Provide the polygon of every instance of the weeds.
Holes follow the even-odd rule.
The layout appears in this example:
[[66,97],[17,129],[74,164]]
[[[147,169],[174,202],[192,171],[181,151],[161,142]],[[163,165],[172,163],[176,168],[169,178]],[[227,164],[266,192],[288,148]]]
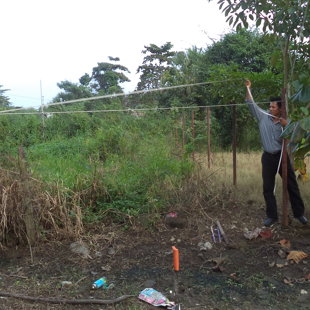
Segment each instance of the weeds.
[[[11,237],[25,241],[32,224],[37,235],[43,238],[70,236],[78,236],[83,230],[83,223],[94,223],[108,219],[124,225],[132,225],[135,217],[142,214],[158,214],[165,208],[185,210],[189,207],[213,221],[209,211],[225,208],[244,198],[263,205],[263,198],[261,192],[260,153],[237,154],[237,188],[232,187],[232,157],[230,153],[218,152],[212,154],[212,167],[208,170],[206,155],[197,151],[204,150],[203,126],[197,126],[197,140],[192,142],[190,126],[186,129],[183,146],[179,145],[181,137],[176,137],[175,129],[170,126],[176,122],[173,114],[160,115],[156,112],[151,112],[139,117],[126,113],[75,117],[66,116],[67,124],[59,123],[60,118],[56,116],[46,120],[45,139],[41,138],[42,134],[28,134],[24,166],[19,165],[15,153],[11,153],[9,161],[2,161],[3,168],[10,169],[11,173],[3,170],[0,174],[2,189],[0,195],[0,240],[7,243]],[[301,184],[300,188],[306,203],[310,198],[309,184]],[[39,128],[38,119],[34,118],[29,122]],[[195,161],[190,160],[190,152],[195,151]],[[13,150],[17,143],[11,141],[9,150]],[[195,147],[188,151],[188,149],[195,142]],[[57,126],[53,136],[53,126]],[[278,195],[282,186],[278,186]],[[26,171],[22,176],[21,171]]]

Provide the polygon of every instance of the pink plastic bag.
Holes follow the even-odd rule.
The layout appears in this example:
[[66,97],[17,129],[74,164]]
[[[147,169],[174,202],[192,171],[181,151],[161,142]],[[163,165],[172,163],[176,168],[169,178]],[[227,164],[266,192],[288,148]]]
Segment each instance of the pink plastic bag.
[[140,293],[138,298],[154,306],[160,306],[167,307],[167,309],[175,309],[175,303],[171,301],[168,300],[164,295],[152,288],[147,288],[140,292]]

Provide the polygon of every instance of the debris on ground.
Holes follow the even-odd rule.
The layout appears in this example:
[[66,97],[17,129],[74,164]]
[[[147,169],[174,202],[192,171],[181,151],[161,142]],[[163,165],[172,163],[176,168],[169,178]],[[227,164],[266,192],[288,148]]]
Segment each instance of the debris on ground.
[[62,281],[61,284],[61,288],[64,288],[72,286],[73,283],[70,281]]
[[225,232],[224,231],[224,230],[220,222],[219,221],[218,219],[216,222],[218,229],[220,233],[219,232],[219,237],[222,237],[224,239],[225,243],[228,243],[228,239]]
[[293,278],[285,277],[283,281],[286,284],[292,285],[294,283],[301,283],[310,282],[310,278],[309,274],[303,277],[294,279]]
[[279,243],[281,246],[282,247],[286,249],[290,249],[291,247],[291,243],[290,241],[286,239],[283,239],[279,241]]
[[108,282],[106,278],[105,277],[101,277],[101,278],[95,281],[92,285],[92,289],[98,289],[102,287],[104,288],[108,288]]
[[215,263],[215,266],[212,267],[212,270],[215,271],[219,272],[223,272],[225,268],[224,269],[223,265],[226,260],[226,258],[224,257],[220,257],[216,258],[213,258],[207,261]]
[[272,233],[271,229],[266,229],[262,230],[259,234],[259,236],[263,239],[271,239],[272,237]]
[[70,244],[70,248],[73,253],[81,255],[84,258],[91,258],[89,250],[85,243],[81,241],[77,241],[75,242]]
[[165,223],[171,228],[184,228],[186,225],[186,219],[185,217],[181,215],[176,212],[169,212],[165,217]]
[[252,231],[249,231],[246,227],[243,234],[245,238],[249,240],[256,239],[259,235],[261,231],[261,228],[256,228]]
[[211,243],[207,241],[208,242],[199,242],[198,245],[200,251],[205,251],[210,250],[212,249],[212,245]]
[[298,264],[300,261],[308,257],[308,254],[304,253],[306,252],[300,251],[290,251],[287,257],[287,260],[292,260],[296,263]]
[[283,259],[287,257],[287,252],[282,249],[279,249],[278,254],[279,257]]
[[175,305],[175,303],[171,301],[169,301],[167,297],[166,297],[161,293],[152,288],[145,288],[145,289],[141,291],[138,297],[139,299],[144,301],[154,306],[159,307],[167,307],[167,309],[174,309]]

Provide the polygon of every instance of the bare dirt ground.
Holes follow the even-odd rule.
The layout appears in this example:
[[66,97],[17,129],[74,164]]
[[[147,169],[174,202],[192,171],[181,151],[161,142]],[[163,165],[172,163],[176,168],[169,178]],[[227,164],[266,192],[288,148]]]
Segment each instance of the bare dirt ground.
[[[288,228],[284,228],[278,223],[271,228],[272,237],[265,239],[260,236],[251,240],[245,239],[244,229],[252,231],[256,228],[261,228],[264,212],[263,207],[250,200],[245,203],[235,202],[231,199],[225,199],[225,203],[220,200],[204,205],[171,208],[159,217],[143,216],[135,220],[129,228],[123,224],[103,224],[89,230],[81,239],[89,252],[87,257],[72,252],[69,245],[76,240],[71,240],[43,243],[33,247],[19,246],[0,250],[0,291],[35,297],[75,299],[94,299],[111,300],[124,295],[134,295],[124,300],[110,305],[87,304],[83,305],[57,304],[19,299],[6,296],[0,297],[0,309],[99,309],[157,309],[137,298],[140,291],[147,287],[152,287],[180,305],[184,309],[310,309],[310,256],[297,263],[286,259],[288,251],[296,250],[310,254],[310,225],[302,225],[292,220]],[[230,242],[213,243],[211,236],[210,226],[219,220]],[[172,266],[172,257],[171,248],[174,244],[180,250],[180,269],[176,279]],[[114,288],[93,290],[90,285],[100,276],[105,276]],[[177,212],[176,222],[168,222],[165,215],[171,211]],[[279,240],[290,240],[291,248],[287,250],[280,245]],[[203,249],[198,244],[208,242],[212,243],[212,249]],[[72,285],[62,286],[62,281],[71,281]]]

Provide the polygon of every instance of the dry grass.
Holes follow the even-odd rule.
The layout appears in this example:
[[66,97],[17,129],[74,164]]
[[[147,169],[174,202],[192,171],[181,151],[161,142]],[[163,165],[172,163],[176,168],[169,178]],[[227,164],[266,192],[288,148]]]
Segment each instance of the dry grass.
[[80,199],[78,194],[72,195],[69,200],[67,193],[60,189],[60,186],[55,186],[51,191],[47,192],[42,184],[28,176],[20,176],[19,174],[3,170],[0,170],[0,182],[1,186],[0,195],[0,246],[13,245],[20,243],[33,243],[34,240],[67,238],[71,237],[75,238],[79,236],[83,229],[81,220]]
[[[245,201],[255,201],[264,204],[262,192],[261,161],[261,153],[257,152],[250,153],[237,153],[237,185],[235,193],[237,199]],[[228,188],[232,188],[233,180],[233,162],[232,153],[224,152],[212,153],[211,171],[217,171],[212,180],[219,186],[224,186]],[[304,200],[307,212],[310,212],[310,181],[303,183],[302,181],[298,181],[299,186],[303,200]],[[282,200],[282,179],[277,175],[276,188],[276,193],[277,199],[280,203]],[[202,167],[207,170],[207,160],[206,156],[200,156],[199,161]],[[307,162],[307,166],[310,167],[310,160],[308,157]]]

